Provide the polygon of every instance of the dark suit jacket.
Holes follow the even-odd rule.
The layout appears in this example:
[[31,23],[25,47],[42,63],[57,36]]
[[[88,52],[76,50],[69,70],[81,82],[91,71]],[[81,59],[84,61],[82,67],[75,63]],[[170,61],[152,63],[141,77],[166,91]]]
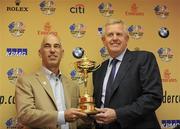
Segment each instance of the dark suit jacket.
[[[153,53],[144,51],[131,51],[127,50],[122,61],[117,73],[116,77],[112,86],[112,91],[108,107],[115,109],[117,116],[117,120],[111,124],[104,126],[109,129],[130,128],[160,128],[158,121],[155,114],[155,110],[160,106],[163,98],[162,83],[160,74],[157,62]],[[108,60],[104,61],[101,66],[97,71],[96,70],[93,74],[94,95],[96,107],[101,107],[101,98],[103,83],[107,68],[108,64]]]

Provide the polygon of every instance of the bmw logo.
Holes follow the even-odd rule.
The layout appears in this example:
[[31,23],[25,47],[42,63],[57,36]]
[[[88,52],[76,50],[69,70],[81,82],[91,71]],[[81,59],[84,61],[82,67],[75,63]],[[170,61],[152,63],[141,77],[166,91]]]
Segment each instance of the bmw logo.
[[169,35],[169,31],[166,27],[162,27],[158,30],[160,31],[158,32],[160,37],[165,38],[167,38]]
[[72,50],[74,51],[72,53],[74,57],[79,59],[80,57],[81,59],[84,54],[84,49],[80,47],[78,47]]

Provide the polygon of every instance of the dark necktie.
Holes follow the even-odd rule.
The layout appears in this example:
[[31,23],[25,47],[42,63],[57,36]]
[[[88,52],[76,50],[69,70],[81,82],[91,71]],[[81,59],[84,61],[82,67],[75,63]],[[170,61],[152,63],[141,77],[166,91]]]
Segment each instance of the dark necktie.
[[111,66],[112,64],[112,67],[109,77],[106,88],[106,92],[105,97],[104,107],[107,107],[109,104],[110,97],[112,89],[112,85],[115,77],[114,78],[116,70],[116,65],[119,60],[117,59],[113,59],[110,64]]

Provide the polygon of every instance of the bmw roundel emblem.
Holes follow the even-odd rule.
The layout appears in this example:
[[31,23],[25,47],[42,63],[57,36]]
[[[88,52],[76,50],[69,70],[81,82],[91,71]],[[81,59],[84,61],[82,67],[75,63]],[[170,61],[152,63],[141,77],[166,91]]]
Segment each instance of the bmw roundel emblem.
[[81,59],[84,54],[84,49],[80,47],[78,47],[72,50],[74,51],[72,53],[74,57],[79,59],[80,57]]
[[169,35],[169,31],[166,27],[162,27],[158,30],[160,31],[158,32],[160,37],[165,38],[167,38]]

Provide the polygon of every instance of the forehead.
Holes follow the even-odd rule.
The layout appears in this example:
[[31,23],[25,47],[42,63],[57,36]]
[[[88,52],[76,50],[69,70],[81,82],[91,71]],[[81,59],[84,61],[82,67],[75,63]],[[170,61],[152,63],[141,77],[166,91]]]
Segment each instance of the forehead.
[[124,32],[124,26],[121,24],[111,24],[113,25],[109,25],[105,27],[105,31],[108,33],[113,32]]
[[42,45],[43,44],[47,44],[45,43],[54,44],[60,44],[60,40],[57,36],[53,35],[49,35],[45,37],[44,38]]

